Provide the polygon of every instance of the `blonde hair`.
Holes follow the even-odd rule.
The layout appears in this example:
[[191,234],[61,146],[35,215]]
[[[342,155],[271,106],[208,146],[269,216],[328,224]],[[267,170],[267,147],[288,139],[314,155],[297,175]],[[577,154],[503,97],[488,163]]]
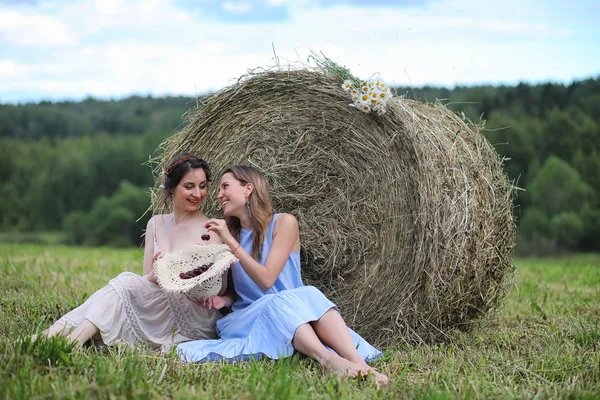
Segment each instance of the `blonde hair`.
[[[231,173],[235,179],[243,185],[250,183],[253,184],[253,190],[248,198],[250,209],[250,221],[254,236],[252,250],[252,257],[258,261],[260,261],[262,250],[262,246],[269,222],[272,216],[272,211],[271,202],[266,179],[262,173],[253,167],[241,165],[236,165],[225,171],[224,174]],[[226,217],[225,220],[230,231],[239,241],[239,237],[241,226],[239,218],[235,217]]]

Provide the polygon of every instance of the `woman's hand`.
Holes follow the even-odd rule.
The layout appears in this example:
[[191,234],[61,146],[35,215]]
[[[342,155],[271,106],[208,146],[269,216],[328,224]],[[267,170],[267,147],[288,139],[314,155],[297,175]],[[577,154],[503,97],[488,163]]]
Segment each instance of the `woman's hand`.
[[231,234],[224,219],[209,219],[205,224],[205,228],[210,232],[214,232],[220,237],[222,242],[228,246],[233,252],[239,244],[236,240]]
[[[153,283],[158,284],[157,279],[153,269],[151,269],[149,273],[145,275],[146,279]],[[160,251],[158,251],[153,255],[152,260],[153,264],[156,260],[163,258],[164,254]]]
[[157,251],[153,256],[152,261],[153,259],[153,262],[164,257],[164,255],[161,251]]
[[222,308],[228,306],[227,301],[225,297],[219,296],[216,296],[212,297],[202,297],[202,299],[195,303],[207,309],[208,310],[219,310]]

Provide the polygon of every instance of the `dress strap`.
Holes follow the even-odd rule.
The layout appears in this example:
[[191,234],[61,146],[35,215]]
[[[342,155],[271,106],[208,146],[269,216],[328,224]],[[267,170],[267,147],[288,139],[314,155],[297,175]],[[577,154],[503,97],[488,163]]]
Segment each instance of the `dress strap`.
[[153,235],[154,254],[156,254],[159,250],[158,243],[157,245],[156,230],[155,219],[157,217],[154,217],[153,219],[152,217]]

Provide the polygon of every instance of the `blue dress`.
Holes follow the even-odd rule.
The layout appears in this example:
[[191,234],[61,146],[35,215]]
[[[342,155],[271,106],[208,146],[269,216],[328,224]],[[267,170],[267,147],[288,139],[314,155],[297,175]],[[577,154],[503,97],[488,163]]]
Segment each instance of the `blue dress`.
[[[300,325],[320,319],[329,309],[338,309],[323,293],[313,286],[304,286],[301,279],[299,252],[292,252],[274,285],[264,292],[246,273],[239,262],[232,267],[232,276],[237,297],[232,307],[233,312],[217,321],[217,329],[220,339],[190,341],[178,345],[177,352],[184,361],[195,362],[217,361],[222,360],[229,362],[251,358],[258,359],[264,356],[275,359],[291,356],[294,351],[292,340],[296,330]],[[380,358],[382,353],[349,328],[359,355],[367,362]],[[278,214],[274,214],[265,236],[260,263],[264,265],[273,241],[273,231]],[[249,254],[252,250],[253,233],[251,229],[240,229],[240,243]]]

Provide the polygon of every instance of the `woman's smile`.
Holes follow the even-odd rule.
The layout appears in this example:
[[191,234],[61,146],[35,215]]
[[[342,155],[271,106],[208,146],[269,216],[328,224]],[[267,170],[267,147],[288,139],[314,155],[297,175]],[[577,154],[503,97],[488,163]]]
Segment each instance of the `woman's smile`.
[[198,207],[200,203],[200,198],[188,198],[187,200],[190,205],[194,207]]

